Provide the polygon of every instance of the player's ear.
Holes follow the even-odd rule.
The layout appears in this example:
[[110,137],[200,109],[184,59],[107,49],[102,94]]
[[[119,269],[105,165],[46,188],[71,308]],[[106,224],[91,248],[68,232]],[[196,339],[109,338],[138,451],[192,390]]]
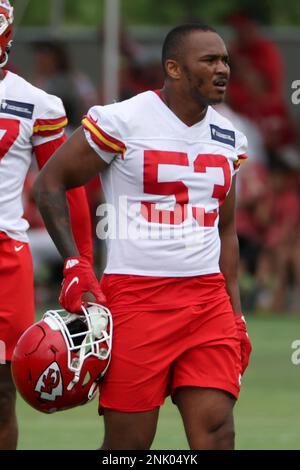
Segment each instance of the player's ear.
[[169,77],[175,80],[178,80],[181,76],[181,68],[178,62],[174,60],[170,59],[167,59],[165,63],[165,70],[166,72]]

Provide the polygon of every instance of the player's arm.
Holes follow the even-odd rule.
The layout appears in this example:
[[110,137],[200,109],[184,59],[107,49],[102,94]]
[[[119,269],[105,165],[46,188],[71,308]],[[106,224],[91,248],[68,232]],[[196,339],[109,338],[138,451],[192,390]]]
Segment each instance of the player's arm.
[[239,247],[235,223],[235,211],[236,189],[236,176],[234,176],[229,194],[227,196],[224,203],[220,208],[219,229],[221,244],[220,269],[225,278],[227,291],[229,295],[234,312],[238,314],[242,312],[241,305],[240,294],[238,280],[239,254]]
[[[80,188],[75,188],[67,192],[67,199],[70,212],[70,217],[73,235],[77,246],[81,256],[85,257],[92,265],[93,261],[92,223],[86,192],[84,187],[78,187]],[[65,133],[61,137],[41,144],[34,147],[34,151],[40,171],[55,152],[67,139]]]
[[83,129],[79,128],[54,154],[40,172],[34,185],[35,198],[48,231],[58,250],[65,260],[64,273],[64,281],[59,301],[63,307],[70,312],[81,313],[81,302],[86,301],[95,301],[101,304],[105,304],[105,298],[102,293],[90,263],[80,257],[72,233],[66,193],[69,190],[83,185],[108,166],[88,144]]
[[235,320],[241,347],[241,358],[242,374],[246,370],[252,348],[247,332],[246,323],[242,312],[238,279],[239,255],[239,247],[235,223],[236,178],[236,176],[233,176],[232,186],[228,195],[220,209],[219,231],[220,235],[221,245],[220,268],[225,278],[226,286],[235,315]]
[[107,165],[96,153],[89,145],[84,135],[83,129],[79,128],[54,154],[50,160],[48,161],[39,174],[34,185],[34,192],[37,204],[44,220],[47,229],[61,255],[64,259],[70,257],[79,255],[71,230],[69,211],[67,203],[66,192],[70,189],[78,187],[83,185],[104,169]]

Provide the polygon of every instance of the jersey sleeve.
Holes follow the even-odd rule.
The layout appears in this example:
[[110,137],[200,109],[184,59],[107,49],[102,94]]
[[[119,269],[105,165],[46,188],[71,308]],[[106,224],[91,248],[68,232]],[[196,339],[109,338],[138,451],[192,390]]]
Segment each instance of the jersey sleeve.
[[34,148],[38,146],[59,138],[64,135],[65,128],[68,122],[65,110],[61,99],[55,96],[44,93],[39,100],[38,110],[34,119],[32,140]]
[[124,143],[117,134],[117,123],[113,116],[108,113],[106,107],[102,106],[94,106],[89,111],[87,115],[83,118],[82,123],[87,141],[96,153],[107,163],[111,163],[116,156],[119,155],[123,158],[126,151],[126,147]]
[[234,162],[234,174],[235,174],[239,171],[240,165],[247,161],[248,155],[247,156],[248,145],[247,139],[246,137],[242,132],[236,131],[236,159]]

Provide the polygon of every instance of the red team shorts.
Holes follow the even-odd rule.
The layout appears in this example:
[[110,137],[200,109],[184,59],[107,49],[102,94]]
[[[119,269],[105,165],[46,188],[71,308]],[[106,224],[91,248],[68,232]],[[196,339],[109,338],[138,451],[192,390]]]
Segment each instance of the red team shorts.
[[226,391],[237,399],[239,393],[241,368],[240,347],[232,307],[226,289],[223,274],[217,274],[184,278],[161,278],[126,275],[104,275],[101,284],[113,316],[114,326],[112,356],[111,363],[100,390],[99,413],[105,408],[126,412],[141,412],[151,410],[162,405],[168,394],[173,398],[177,388],[187,386],[213,388]]
[[17,241],[10,238],[2,232],[0,232],[0,335],[0,362],[10,361],[15,346],[19,338],[22,334],[34,321],[34,303],[33,268],[31,255],[28,243]]

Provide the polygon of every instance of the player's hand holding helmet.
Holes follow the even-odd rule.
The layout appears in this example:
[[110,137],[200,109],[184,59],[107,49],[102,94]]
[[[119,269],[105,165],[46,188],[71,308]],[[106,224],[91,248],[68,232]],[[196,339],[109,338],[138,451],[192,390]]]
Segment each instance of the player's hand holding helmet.
[[21,395],[31,406],[40,411],[47,413],[68,409],[85,403],[93,398],[102,379],[109,365],[111,352],[113,327],[111,314],[108,309],[100,305],[90,303],[87,308],[82,306],[82,315],[70,314],[63,310],[50,310],[44,314],[43,319],[26,330],[16,345],[12,359],[12,373],[17,388]]
[[59,302],[63,308],[69,312],[81,314],[82,311],[81,307],[85,299],[83,298],[84,294],[89,293],[93,295],[93,301],[101,305],[106,305],[106,298],[102,292],[98,281],[94,273],[93,268],[89,261],[83,257],[72,257],[65,260],[63,274],[64,278],[61,293],[59,298]]
[[250,356],[252,350],[252,346],[247,332],[247,327],[245,319],[243,315],[239,314],[240,315],[235,315],[235,319],[236,323],[238,336],[240,340],[241,350],[241,357],[242,373],[243,375],[248,365]]

